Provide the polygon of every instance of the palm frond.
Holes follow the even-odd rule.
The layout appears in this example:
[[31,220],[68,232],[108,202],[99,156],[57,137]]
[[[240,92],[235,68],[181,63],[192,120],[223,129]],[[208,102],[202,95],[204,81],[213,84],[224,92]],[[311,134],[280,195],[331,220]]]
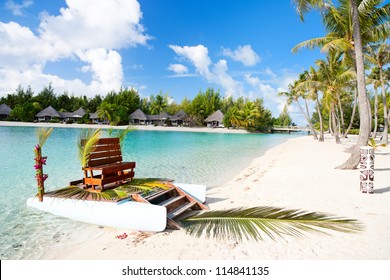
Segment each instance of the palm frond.
[[53,196],[59,198],[69,199],[72,198],[72,199],[87,200],[99,201],[106,200],[111,200],[115,197],[105,192],[93,192],[80,188],[76,186],[70,186],[65,188],[64,188],[47,193],[46,195]]
[[39,146],[42,148],[46,141],[53,131],[53,128],[45,128],[41,127],[36,129],[36,138],[37,136]]
[[387,145],[387,143],[380,143],[380,144],[375,141],[375,139],[371,138],[370,138],[368,142],[368,145],[372,147],[375,151],[378,147],[386,147]]
[[78,154],[82,167],[86,167],[89,159],[90,153],[93,152],[94,146],[97,142],[101,135],[101,131],[99,127],[98,129],[94,130],[91,129],[83,130],[80,133],[77,144],[78,144]]
[[255,207],[246,209],[238,208],[228,210],[206,211],[184,219],[180,222],[190,235],[194,235],[200,237],[204,234],[207,238],[212,237],[218,239],[233,239],[241,242],[243,239],[259,241],[264,239],[262,233],[275,241],[275,236],[289,235],[296,237],[303,237],[305,232],[314,232],[327,233],[321,229],[332,230],[343,232],[352,233],[361,231],[363,227],[358,221],[352,219],[340,218],[321,213],[313,212],[307,212],[300,210],[291,210],[273,207]]
[[129,127],[128,125],[125,129],[121,130],[118,130],[116,134],[116,137],[119,138],[120,143],[121,147],[123,145],[123,141],[128,133],[134,131],[135,129],[135,128],[129,125]]
[[307,40],[298,44],[292,49],[292,53],[295,53],[299,51],[300,49],[305,48],[310,49],[308,50],[313,50],[317,47],[321,47],[327,44],[335,39],[339,39],[337,38],[333,38],[328,36],[324,36],[326,37],[315,38]]
[[130,183],[117,187],[113,189],[107,189],[101,192],[97,192],[91,191],[87,189],[83,189],[76,186],[71,186],[56,190],[46,193],[46,195],[52,196],[60,198],[71,199],[87,200],[100,201],[110,201],[128,197],[132,194],[141,192],[144,194],[148,194],[157,190],[165,189],[170,188],[161,182],[161,179],[151,178],[142,178],[140,179],[135,179]]
[[324,43],[321,49],[321,52],[326,53],[327,53],[330,51],[334,51],[347,52],[347,51],[352,49],[353,47],[353,45],[349,41],[344,38],[337,38],[325,43]]

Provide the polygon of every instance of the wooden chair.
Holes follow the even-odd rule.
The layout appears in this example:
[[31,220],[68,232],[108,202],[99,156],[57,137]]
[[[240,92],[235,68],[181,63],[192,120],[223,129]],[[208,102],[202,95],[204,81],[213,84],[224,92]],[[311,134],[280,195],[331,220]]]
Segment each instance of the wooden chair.
[[[84,173],[83,185],[84,183],[88,189],[91,186],[93,190],[103,191],[106,185],[110,184],[110,187],[114,187],[131,180],[134,176],[134,169],[137,163],[133,162],[123,162],[119,138],[102,138],[95,144],[93,152],[90,155],[87,167],[83,167]],[[99,186],[100,188],[96,190],[95,186]]]

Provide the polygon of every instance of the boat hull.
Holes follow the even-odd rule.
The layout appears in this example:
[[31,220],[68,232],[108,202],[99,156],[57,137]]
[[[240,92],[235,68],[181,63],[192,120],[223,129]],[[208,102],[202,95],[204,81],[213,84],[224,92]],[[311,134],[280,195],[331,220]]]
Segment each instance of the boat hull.
[[87,223],[98,225],[131,230],[148,231],[162,231],[166,228],[167,214],[166,208],[161,206],[149,204],[130,201],[126,201],[121,203],[94,201],[90,201],[49,197],[44,197],[43,202],[39,202],[37,198],[28,198],[27,205],[36,209],[71,219]]
[[[166,207],[145,203],[137,202],[129,200],[125,200],[118,202],[95,201],[64,198],[60,198],[44,196],[43,202],[39,202],[37,198],[30,198],[26,201],[28,206],[56,215],[83,222],[97,225],[123,229],[145,231],[151,231],[156,232],[165,230],[167,223],[167,211]],[[200,202],[204,203],[206,199],[206,185],[199,185],[179,183],[175,183],[175,185]]]

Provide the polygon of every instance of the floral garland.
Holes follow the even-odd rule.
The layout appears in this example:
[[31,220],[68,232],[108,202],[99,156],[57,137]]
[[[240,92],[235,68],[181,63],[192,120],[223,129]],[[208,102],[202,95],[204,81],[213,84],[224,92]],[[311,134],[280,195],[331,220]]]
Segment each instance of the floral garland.
[[47,157],[42,157],[42,153],[41,146],[37,143],[34,150],[35,156],[34,161],[35,159],[35,163],[34,167],[36,171],[36,173],[35,177],[37,181],[38,189],[38,195],[37,193],[40,202],[44,201],[43,200],[44,190],[44,182],[47,178],[49,174],[43,174],[43,166],[44,164],[45,166]]

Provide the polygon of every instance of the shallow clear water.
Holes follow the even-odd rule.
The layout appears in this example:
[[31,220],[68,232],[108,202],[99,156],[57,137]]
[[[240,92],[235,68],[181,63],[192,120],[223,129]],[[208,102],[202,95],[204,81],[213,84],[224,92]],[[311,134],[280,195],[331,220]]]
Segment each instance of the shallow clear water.
[[[125,161],[137,161],[137,166],[135,170],[136,177],[152,177],[171,178],[178,182],[205,184],[209,187],[222,184],[230,179],[254,159],[262,154],[266,150],[294,136],[282,135],[233,134],[149,131],[133,131],[127,135],[122,152]],[[29,127],[0,127],[0,259],[37,259],[52,246],[71,244],[85,240],[96,233],[96,226],[81,223],[34,210],[26,206],[26,200],[36,194],[36,187],[33,150],[36,143],[35,128]],[[70,181],[79,179],[83,176],[77,154],[76,140],[80,130],[71,128],[55,128],[53,133],[47,141],[43,148],[43,155],[48,157],[43,171],[50,176],[45,182],[45,189],[50,190],[67,186]]]

